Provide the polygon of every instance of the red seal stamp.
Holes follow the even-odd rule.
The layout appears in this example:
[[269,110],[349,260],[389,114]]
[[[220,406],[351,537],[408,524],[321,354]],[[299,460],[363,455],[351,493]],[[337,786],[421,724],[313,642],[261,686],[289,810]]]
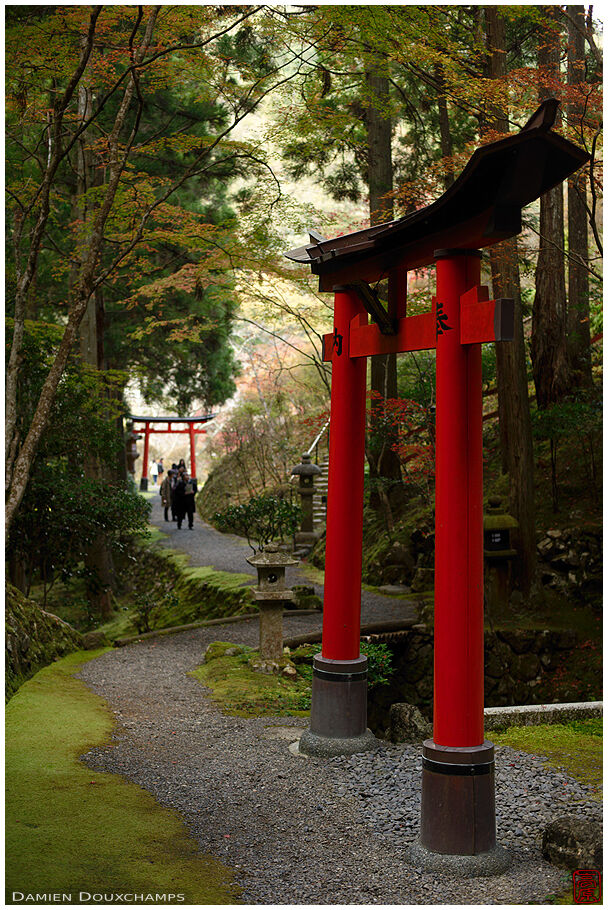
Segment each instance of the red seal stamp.
[[581,869],[573,871],[573,899],[575,904],[600,904],[602,899],[601,892],[601,874],[598,870],[588,869]]

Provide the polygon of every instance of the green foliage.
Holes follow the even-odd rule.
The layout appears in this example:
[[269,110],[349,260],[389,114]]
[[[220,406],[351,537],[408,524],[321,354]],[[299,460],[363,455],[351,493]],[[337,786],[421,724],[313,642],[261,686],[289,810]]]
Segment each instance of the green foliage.
[[[372,690],[375,686],[387,684],[395,669],[392,665],[392,653],[386,644],[370,642],[364,640],[360,641],[360,653],[368,657],[368,688]],[[312,682],[312,662],[314,657],[319,651],[320,645],[310,645],[306,644],[298,647],[290,653],[290,657],[294,663],[299,674],[308,680]]]
[[360,652],[368,657],[368,686],[370,689],[376,686],[387,684],[395,669],[392,664],[392,653],[389,647],[383,643],[375,643],[362,641],[360,647]]
[[302,518],[302,511],[299,506],[294,506],[285,500],[266,495],[260,495],[251,499],[245,504],[230,507],[213,515],[213,524],[222,532],[235,533],[245,537],[255,553],[257,548],[252,545],[251,540],[257,541],[257,547],[261,552],[270,543],[278,538],[282,541],[285,536],[292,536],[301,524]]
[[151,592],[144,593],[138,596],[136,602],[136,608],[133,614],[132,619],[138,633],[144,633],[152,631],[152,615],[154,611],[160,608],[172,613],[177,613],[177,609],[179,604],[179,600],[173,590],[165,592],[163,596],[160,598]]
[[[64,581],[88,571],[80,565],[87,550],[102,534],[116,551],[121,551],[132,536],[146,531],[150,507],[125,481],[88,479],[84,474],[83,463],[102,464],[110,474],[115,459],[124,446],[116,428],[116,419],[122,408],[120,395],[126,376],[120,372],[92,370],[75,355],[70,359],[60,384],[47,429],[41,441],[28,486],[7,541],[9,558],[22,561],[26,566],[30,582],[36,569],[45,587],[59,577]],[[60,328],[50,325],[26,322],[23,351],[23,379],[18,390],[19,432],[22,438],[27,434],[46,373],[62,334]],[[12,321],[8,320],[8,329],[12,329]]]
[[589,482],[595,490],[597,478],[596,447],[602,430],[602,404],[600,399],[579,397],[567,399],[546,409],[535,408],[531,413],[533,435],[538,441],[549,441],[551,465],[551,488],[554,513],[559,510],[558,469],[558,450],[568,440],[577,445],[582,457],[581,461],[585,466]]
[[82,563],[85,553],[101,534],[105,535],[115,550],[123,550],[128,539],[146,530],[150,507],[146,502],[124,484],[90,480],[73,470],[64,460],[46,463],[39,460],[9,537],[9,549],[12,554],[17,554],[29,564],[30,572],[37,569],[43,582],[47,584],[59,577],[63,581],[91,572]]
[[[99,371],[90,367],[74,353],[70,357],[59,385],[58,392],[51,412],[50,421],[39,448],[39,459],[64,458],[81,467],[86,458],[97,457],[109,463],[122,448],[123,443],[117,434],[114,421],[123,412],[122,391],[128,378],[125,372],[114,370]],[[21,440],[28,434],[45,378],[57,352],[63,333],[59,326],[26,320],[23,340],[21,376],[17,392],[18,432]],[[7,318],[5,339],[7,359],[14,321]]]
[[10,701],[6,711],[6,885],[9,904],[12,891],[72,894],[76,903],[79,892],[184,893],[186,903],[203,905],[235,902],[230,871],[215,860],[202,855],[177,814],[160,806],[148,792],[116,775],[92,771],[79,759],[87,750],[109,744],[113,720],[103,701],[72,675],[86,662],[104,652],[78,652],[44,669],[22,687]]
[[570,398],[543,410],[537,409],[533,414],[533,433],[536,438],[544,440],[552,439],[557,440],[563,437],[594,433],[600,430],[602,425],[602,415],[601,402],[597,400],[574,399]]

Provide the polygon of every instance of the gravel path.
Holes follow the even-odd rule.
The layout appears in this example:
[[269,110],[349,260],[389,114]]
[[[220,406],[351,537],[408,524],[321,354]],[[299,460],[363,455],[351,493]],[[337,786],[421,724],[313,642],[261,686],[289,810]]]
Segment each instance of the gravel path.
[[[509,872],[489,879],[466,880],[419,870],[408,862],[406,851],[418,830],[421,757],[419,746],[382,744],[377,752],[327,760],[294,756],[287,747],[300,736],[302,721],[296,718],[237,718],[222,716],[208,696],[208,691],[186,674],[200,664],[206,644],[217,639],[256,645],[258,633],[255,620],[167,636],[118,649],[86,664],[79,675],[90,688],[107,700],[118,721],[113,745],[90,751],[84,759],[92,769],[117,773],[149,790],[161,804],[179,811],[203,852],[210,853],[234,869],[244,904],[485,904],[544,903],[547,895],[564,889],[564,872],[542,861],[540,850],[543,823],[557,815],[575,812],[587,817],[601,815],[600,805],[591,798],[589,790],[563,773],[544,769],[540,758],[506,748],[497,748],[497,809],[499,842],[510,851],[514,861]],[[192,553],[192,563],[242,570],[236,563],[239,541],[231,542],[199,523],[198,532],[170,530],[168,543]],[[315,616],[284,618],[286,636],[319,627]]]
[[[190,555],[190,566],[211,566],[218,570],[236,573],[249,573],[255,581],[255,571],[246,562],[246,557],[252,555],[252,550],[243,539],[233,535],[221,534],[204,522],[196,514],[193,530],[183,527],[179,530],[174,522],[165,522],[159,495],[155,495],[151,501],[153,508],[150,522],[168,536],[161,540],[161,545],[171,549],[180,550]],[[417,618],[417,611],[412,601],[387,596],[368,591],[362,590],[362,622],[367,623],[385,620],[402,619],[412,620]],[[305,573],[305,567],[295,567],[286,569],[287,585],[300,584],[311,584]],[[315,593],[323,598],[323,584],[315,583]]]
[[[89,687],[108,701],[119,721],[113,746],[88,752],[86,762],[95,770],[116,772],[149,790],[161,804],[178,810],[202,849],[234,868],[244,904],[478,904],[543,903],[546,895],[562,888],[564,872],[542,861],[539,848],[543,822],[565,812],[599,816],[599,804],[591,800],[589,792],[566,775],[543,769],[541,759],[504,748],[497,749],[497,802],[499,842],[511,851],[515,863],[507,873],[490,879],[466,880],[420,871],[409,864],[404,850],[417,834],[421,755],[419,747],[383,745],[378,752],[328,760],[293,756],[287,746],[299,736],[301,721],[296,718],[237,718],[222,716],[207,696],[206,690],[186,674],[200,662],[206,644],[216,639],[255,644],[258,625],[253,621],[178,634],[117,649],[85,665],[80,674]],[[291,633],[293,620],[285,618],[286,630]]]

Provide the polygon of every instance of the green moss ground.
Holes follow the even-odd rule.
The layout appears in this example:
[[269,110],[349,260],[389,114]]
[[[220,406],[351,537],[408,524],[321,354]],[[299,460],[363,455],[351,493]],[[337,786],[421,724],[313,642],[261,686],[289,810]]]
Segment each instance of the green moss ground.
[[603,750],[602,719],[591,719],[564,725],[548,725],[513,727],[503,732],[492,732],[491,740],[498,745],[507,745],[513,748],[543,756],[549,766],[562,768],[583,784],[590,785],[593,789],[593,796],[600,800],[602,796]]
[[[236,716],[274,716],[278,715],[307,716],[310,708],[311,682],[299,672],[294,679],[254,671],[248,664],[249,659],[258,655],[251,649],[242,647],[236,655],[224,656],[225,649],[238,647],[231,643],[215,642],[212,651],[207,654],[207,662],[189,674],[212,691],[212,698],[225,714]],[[212,652],[214,657],[209,660]]]
[[212,858],[201,855],[177,814],[159,806],[147,792],[113,774],[93,772],[77,759],[85,752],[108,741],[113,720],[103,701],[72,676],[84,662],[104,652],[77,652],[42,670],[18,691],[6,708],[6,875],[7,903],[12,903],[12,892],[71,893],[78,904],[79,891],[184,894],[186,904],[216,904],[237,903],[230,870]]

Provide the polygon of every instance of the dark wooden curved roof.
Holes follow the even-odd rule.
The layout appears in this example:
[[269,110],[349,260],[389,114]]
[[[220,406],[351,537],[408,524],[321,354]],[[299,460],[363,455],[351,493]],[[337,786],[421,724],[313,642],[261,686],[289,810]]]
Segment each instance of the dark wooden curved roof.
[[291,260],[311,266],[312,273],[320,275],[320,290],[330,290],[336,285],[356,281],[377,282],[395,268],[414,269],[433,262],[435,250],[441,248],[484,248],[521,232],[521,210],[576,171],[590,159],[588,153],[552,130],[558,106],[556,99],[547,99],[518,133],[478,148],[454,183],[439,199],[422,209],[397,220],[331,239],[322,239],[315,231],[310,234],[311,243],[284,254]]

